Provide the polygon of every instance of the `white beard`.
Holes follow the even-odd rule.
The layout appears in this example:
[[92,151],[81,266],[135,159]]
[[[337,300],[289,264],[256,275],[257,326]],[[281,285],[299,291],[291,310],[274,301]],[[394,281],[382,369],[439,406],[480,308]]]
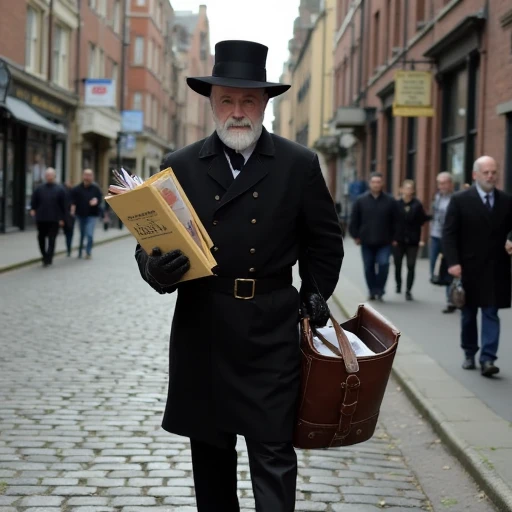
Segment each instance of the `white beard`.
[[[227,146],[239,152],[243,151],[255,143],[261,137],[264,114],[254,124],[247,118],[241,121],[230,118],[223,124],[219,120],[214,111],[213,112],[213,117],[215,124],[217,133],[222,142]],[[251,130],[239,130],[233,131],[229,129],[232,126],[238,126],[249,127]]]

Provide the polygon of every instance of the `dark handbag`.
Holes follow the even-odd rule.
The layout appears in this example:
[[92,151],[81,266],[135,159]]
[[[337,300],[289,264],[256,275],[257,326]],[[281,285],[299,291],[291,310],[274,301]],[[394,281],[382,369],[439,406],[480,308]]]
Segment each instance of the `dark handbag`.
[[460,309],[464,307],[466,301],[465,292],[460,278],[455,278],[451,284],[449,289],[449,293],[450,303],[454,305],[455,307]]
[[380,408],[389,378],[400,335],[397,329],[371,307],[367,305],[360,305],[355,316],[342,324],[343,329],[352,332],[377,355],[357,357],[349,341],[337,322],[330,316],[337,335],[339,347],[335,347],[325,339],[320,338],[339,358],[323,356],[315,349],[313,341],[313,331],[307,317],[301,319],[301,389],[297,419],[294,435],[293,443],[296,448],[311,449],[346,446],[364,442],[373,436],[377,423]]
[[450,285],[452,281],[452,278],[448,272],[448,266],[444,257],[443,254],[440,253],[437,258],[435,264],[433,274],[431,278],[431,283],[435,285],[446,286]]

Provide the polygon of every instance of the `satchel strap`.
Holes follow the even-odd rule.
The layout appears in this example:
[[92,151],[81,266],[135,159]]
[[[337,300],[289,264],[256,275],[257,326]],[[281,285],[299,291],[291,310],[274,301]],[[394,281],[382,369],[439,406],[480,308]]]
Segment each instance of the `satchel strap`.
[[343,358],[347,373],[352,374],[359,371],[359,366],[356,355],[348,338],[339,324],[331,314],[330,318],[336,334],[339,346],[339,349],[331,343],[317,330],[313,329],[314,333],[327,348],[328,348],[336,355]]
[[341,388],[345,391],[340,411],[340,416],[338,428],[331,441],[331,446],[336,446],[341,441],[350,433],[353,416],[357,408],[358,402],[358,397],[360,386],[360,380],[357,375],[352,374],[348,376],[345,382],[341,383]]

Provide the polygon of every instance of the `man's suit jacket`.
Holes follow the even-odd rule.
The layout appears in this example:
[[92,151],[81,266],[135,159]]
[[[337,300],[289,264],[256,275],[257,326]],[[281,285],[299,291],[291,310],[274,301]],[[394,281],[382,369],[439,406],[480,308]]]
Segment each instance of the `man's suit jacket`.
[[[300,361],[298,321],[300,303],[298,291],[291,287],[256,296],[251,300],[239,300],[228,294],[212,291],[200,285],[203,279],[179,284],[170,342],[170,379],[167,405],[163,425],[167,431],[221,444],[223,432],[235,432],[255,440],[279,442],[291,441],[299,387]],[[264,130],[251,156],[238,176],[234,180],[220,140],[216,134],[172,154],[163,162],[162,169],[171,166],[214,243],[213,252],[218,264],[216,275],[233,278],[266,278],[289,275],[298,258],[304,291],[320,291],[326,299],[332,294],[337,282],[343,256],[343,242],[335,208],[321,172],[317,156],[305,147],[271,134]],[[147,256],[139,249],[136,256],[143,276]]]
[[443,230],[442,247],[449,267],[458,264],[462,265],[462,281],[466,294],[466,303],[470,306],[508,308],[511,304],[511,260],[504,248],[508,234],[512,228],[512,198],[503,191],[495,190],[495,202],[491,212],[485,206],[475,186],[467,190],[454,194],[449,205]]

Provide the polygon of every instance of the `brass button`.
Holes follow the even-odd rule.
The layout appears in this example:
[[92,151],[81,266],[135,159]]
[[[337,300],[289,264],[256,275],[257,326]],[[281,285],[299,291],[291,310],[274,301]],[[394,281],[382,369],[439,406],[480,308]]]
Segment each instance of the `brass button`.
[[253,254],[257,251],[256,250],[255,248],[251,248],[250,251],[251,254]]
[[218,195],[216,195],[215,198],[215,200],[219,201],[220,200],[220,196]]
[[215,227],[218,223],[218,221],[216,220],[215,221],[214,219],[213,224]]
[[253,197],[256,198],[257,198],[259,194],[257,194],[259,193],[255,191],[254,193],[253,191]]
[[251,267],[250,269],[249,267],[249,272],[253,273],[257,270],[253,267]]
[[215,251],[215,252],[219,250],[218,247],[214,246],[216,247],[213,247],[213,251]]
[[251,222],[252,224],[256,224],[257,220],[256,219],[252,219]]

